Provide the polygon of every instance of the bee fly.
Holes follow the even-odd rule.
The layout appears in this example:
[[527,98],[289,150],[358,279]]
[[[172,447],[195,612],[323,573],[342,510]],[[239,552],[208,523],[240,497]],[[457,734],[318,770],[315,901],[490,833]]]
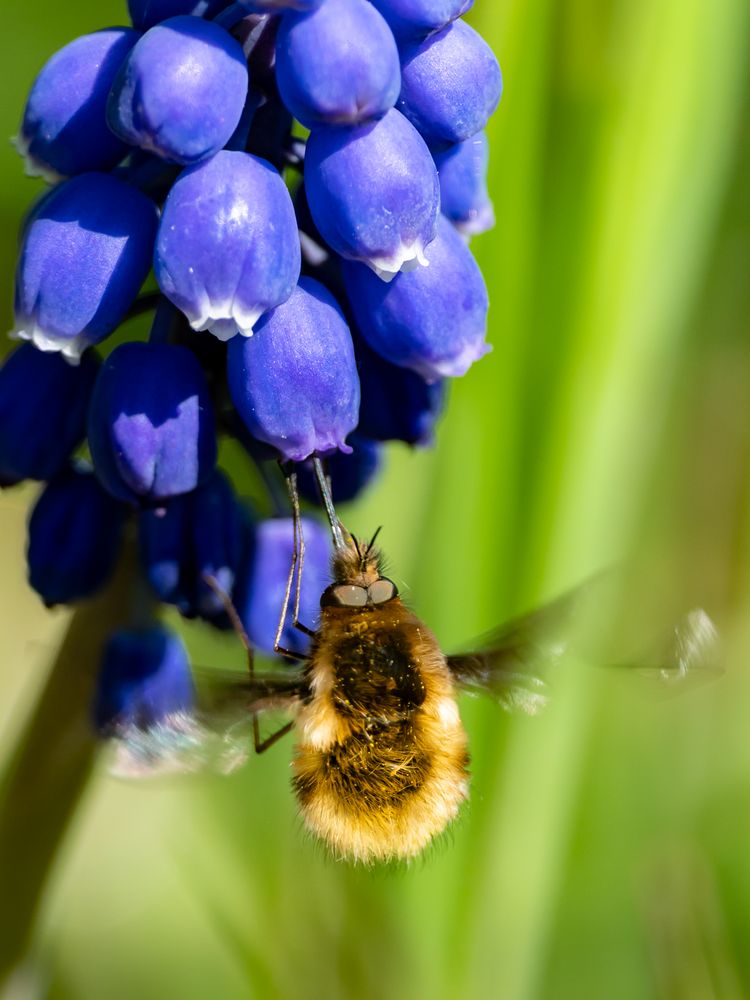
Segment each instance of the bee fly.
[[[366,545],[344,530],[334,512],[329,485],[318,458],[313,465],[333,534],[332,582],[321,594],[319,627],[312,631],[297,620],[304,551],[295,473],[286,471],[294,518],[294,552],[276,637],[275,652],[304,663],[297,672],[255,677],[252,650],[232,603],[214,586],[248,652],[249,676],[245,682],[212,683],[211,696],[196,720],[170,720],[171,735],[147,733],[129,744],[127,770],[142,769],[167,758],[182,771],[206,763],[206,746],[221,732],[218,766],[229,771],[247,756],[246,751],[227,756],[226,747],[236,744],[237,719],[252,719],[254,748],[260,754],[293,728],[297,740],[292,763],[293,785],[305,825],[340,857],[366,863],[414,857],[452,821],[468,794],[468,748],[456,701],[458,690],[490,693],[507,709],[535,713],[547,701],[547,685],[538,673],[563,657],[567,624],[581,589],[495,632],[480,651],[446,657],[429,629],[404,605],[393,582],[383,574],[375,537]],[[716,632],[705,611],[693,611],[677,626],[660,662],[659,673],[668,680],[704,665],[715,647]],[[308,654],[289,653],[279,643],[291,603],[294,625],[311,637]],[[291,715],[291,721],[262,741],[258,716],[279,709]],[[184,744],[175,754],[174,732],[180,733]],[[295,600],[290,601],[296,573]]]

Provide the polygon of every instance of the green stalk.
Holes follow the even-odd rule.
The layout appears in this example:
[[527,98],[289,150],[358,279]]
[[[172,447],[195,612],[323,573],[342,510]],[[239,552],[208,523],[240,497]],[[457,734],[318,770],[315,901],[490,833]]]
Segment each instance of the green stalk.
[[111,632],[132,620],[134,592],[138,589],[137,566],[132,546],[127,546],[115,576],[96,598],[79,605],[71,616],[70,624],[39,699],[0,783],[0,884],[5,905],[0,910],[0,987],[23,959],[29,947],[45,885],[69,825],[86,788],[96,758],[97,743],[91,722],[91,706],[102,647]]

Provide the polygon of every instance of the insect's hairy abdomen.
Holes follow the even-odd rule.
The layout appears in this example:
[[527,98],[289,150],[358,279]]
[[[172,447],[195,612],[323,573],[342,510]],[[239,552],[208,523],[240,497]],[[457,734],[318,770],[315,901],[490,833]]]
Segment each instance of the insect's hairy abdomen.
[[458,715],[450,672],[433,636],[397,599],[380,608],[361,610],[326,608],[309,670],[311,697],[297,718],[299,741],[294,762],[294,782],[305,823],[340,855],[365,862],[416,855],[454,817],[467,791],[467,742]]

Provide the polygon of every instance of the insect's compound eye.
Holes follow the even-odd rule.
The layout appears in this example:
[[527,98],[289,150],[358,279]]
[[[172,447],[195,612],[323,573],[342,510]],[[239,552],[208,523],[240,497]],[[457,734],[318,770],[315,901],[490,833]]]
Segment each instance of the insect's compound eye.
[[370,599],[373,604],[377,604],[384,603],[398,596],[398,591],[394,583],[390,580],[386,578],[380,578],[368,587],[368,591]]
[[341,584],[332,586],[326,589],[321,598],[321,606],[337,606],[360,607],[365,606],[368,601],[368,593],[366,589],[358,586]]

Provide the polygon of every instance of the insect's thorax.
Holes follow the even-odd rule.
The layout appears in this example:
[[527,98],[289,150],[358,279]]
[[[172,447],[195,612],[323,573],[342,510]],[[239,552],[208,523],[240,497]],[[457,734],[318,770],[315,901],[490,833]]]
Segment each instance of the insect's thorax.
[[452,818],[466,793],[466,741],[458,714],[452,680],[443,655],[430,631],[397,599],[369,609],[325,608],[309,668],[311,699],[302,708],[296,724],[299,738],[294,766],[296,788],[307,824],[342,854],[366,860],[414,854]]

